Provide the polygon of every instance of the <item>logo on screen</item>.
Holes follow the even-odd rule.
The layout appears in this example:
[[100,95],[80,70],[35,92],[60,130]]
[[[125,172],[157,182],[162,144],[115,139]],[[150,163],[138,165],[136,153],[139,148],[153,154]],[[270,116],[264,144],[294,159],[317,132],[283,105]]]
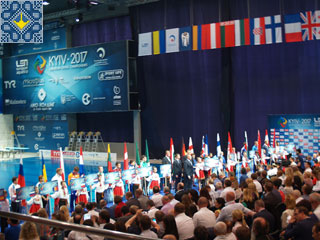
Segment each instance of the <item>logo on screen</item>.
[[169,38],[170,42],[172,42],[173,43],[176,39],[175,35],[170,35]]
[[42,56],[38,55],[34,63],[34,68],[39,74],[43,74],[44,71],[46,66],[46,61]]
[[103,59],[105,56],[105,49],[103,47],[99,47],[96,52],[98,53],[99,58]]
[[38,97],[41,102],[45,100],[46,96],[46,91],[42,88],[41,88],[38,93]]
[[82,99],[82,103],[87,106],[88,105],[91,103],[91,98],[90,94],[86,93],[84,95],[83,93]]
[[286,118],[282,117],[281,117],[278,122],[279,125],[283,128],[285,128],[287,124],[287,122],[288,122]]

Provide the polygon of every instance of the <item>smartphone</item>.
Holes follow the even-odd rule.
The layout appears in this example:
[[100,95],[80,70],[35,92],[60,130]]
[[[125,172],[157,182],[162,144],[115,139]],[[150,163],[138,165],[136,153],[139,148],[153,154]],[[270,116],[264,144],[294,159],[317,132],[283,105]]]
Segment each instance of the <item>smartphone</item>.
[[156,219],[154,218],[151,220],[156,223]]
[[84,220],[86,220],[91,219],[91,215],[87,213],[88,214],[84,214]]

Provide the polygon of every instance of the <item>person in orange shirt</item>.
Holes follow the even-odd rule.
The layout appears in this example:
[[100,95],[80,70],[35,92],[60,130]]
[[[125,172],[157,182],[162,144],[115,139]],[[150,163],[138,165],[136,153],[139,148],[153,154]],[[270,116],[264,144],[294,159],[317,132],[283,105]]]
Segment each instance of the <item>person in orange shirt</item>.
[[[71,172],[68,176],[68,184],[70,187],[70,183],[71,179],[81,178],[80,177],[79,172],[79,168],[77,165],[75,168],[74,166],[73,172]],[[74,204],[77,198],[77,191],[72,191],[70,197],[70,211],[73,212],[74,210]]]

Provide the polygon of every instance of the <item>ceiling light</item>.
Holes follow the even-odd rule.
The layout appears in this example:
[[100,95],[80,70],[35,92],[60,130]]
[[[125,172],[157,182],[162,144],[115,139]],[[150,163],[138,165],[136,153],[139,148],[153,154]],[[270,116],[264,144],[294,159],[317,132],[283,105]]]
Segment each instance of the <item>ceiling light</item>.
[[51,3],[47,0],[44,0],[43,3],[44,6],[47,6]]

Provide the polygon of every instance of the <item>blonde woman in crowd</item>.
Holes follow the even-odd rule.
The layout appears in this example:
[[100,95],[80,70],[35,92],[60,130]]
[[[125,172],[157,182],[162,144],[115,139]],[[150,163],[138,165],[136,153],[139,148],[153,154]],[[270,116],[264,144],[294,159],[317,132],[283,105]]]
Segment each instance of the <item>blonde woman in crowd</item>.
[[237,209],[232,212],[232,217],[233,225],[232,232],[235,233],[238,227],[248,227],[248,226],[245,220],[244,215],[242,211],[238,209]]
[[287,227],[290,220],[293,217],[294,213],[294,209],[296,205],[296,197],[295,199],[294,195],[290,194],[285,196],[285,202],[284,202],[286,206],[286,210],[282,213],[281,220],[281,225],[282,229],[285,229]]
[[40,239],[38,234],[37,229],[35,224],[31,222],[26,222],[22,224],[20,233],[19,238],[19,240],[38,240]]

